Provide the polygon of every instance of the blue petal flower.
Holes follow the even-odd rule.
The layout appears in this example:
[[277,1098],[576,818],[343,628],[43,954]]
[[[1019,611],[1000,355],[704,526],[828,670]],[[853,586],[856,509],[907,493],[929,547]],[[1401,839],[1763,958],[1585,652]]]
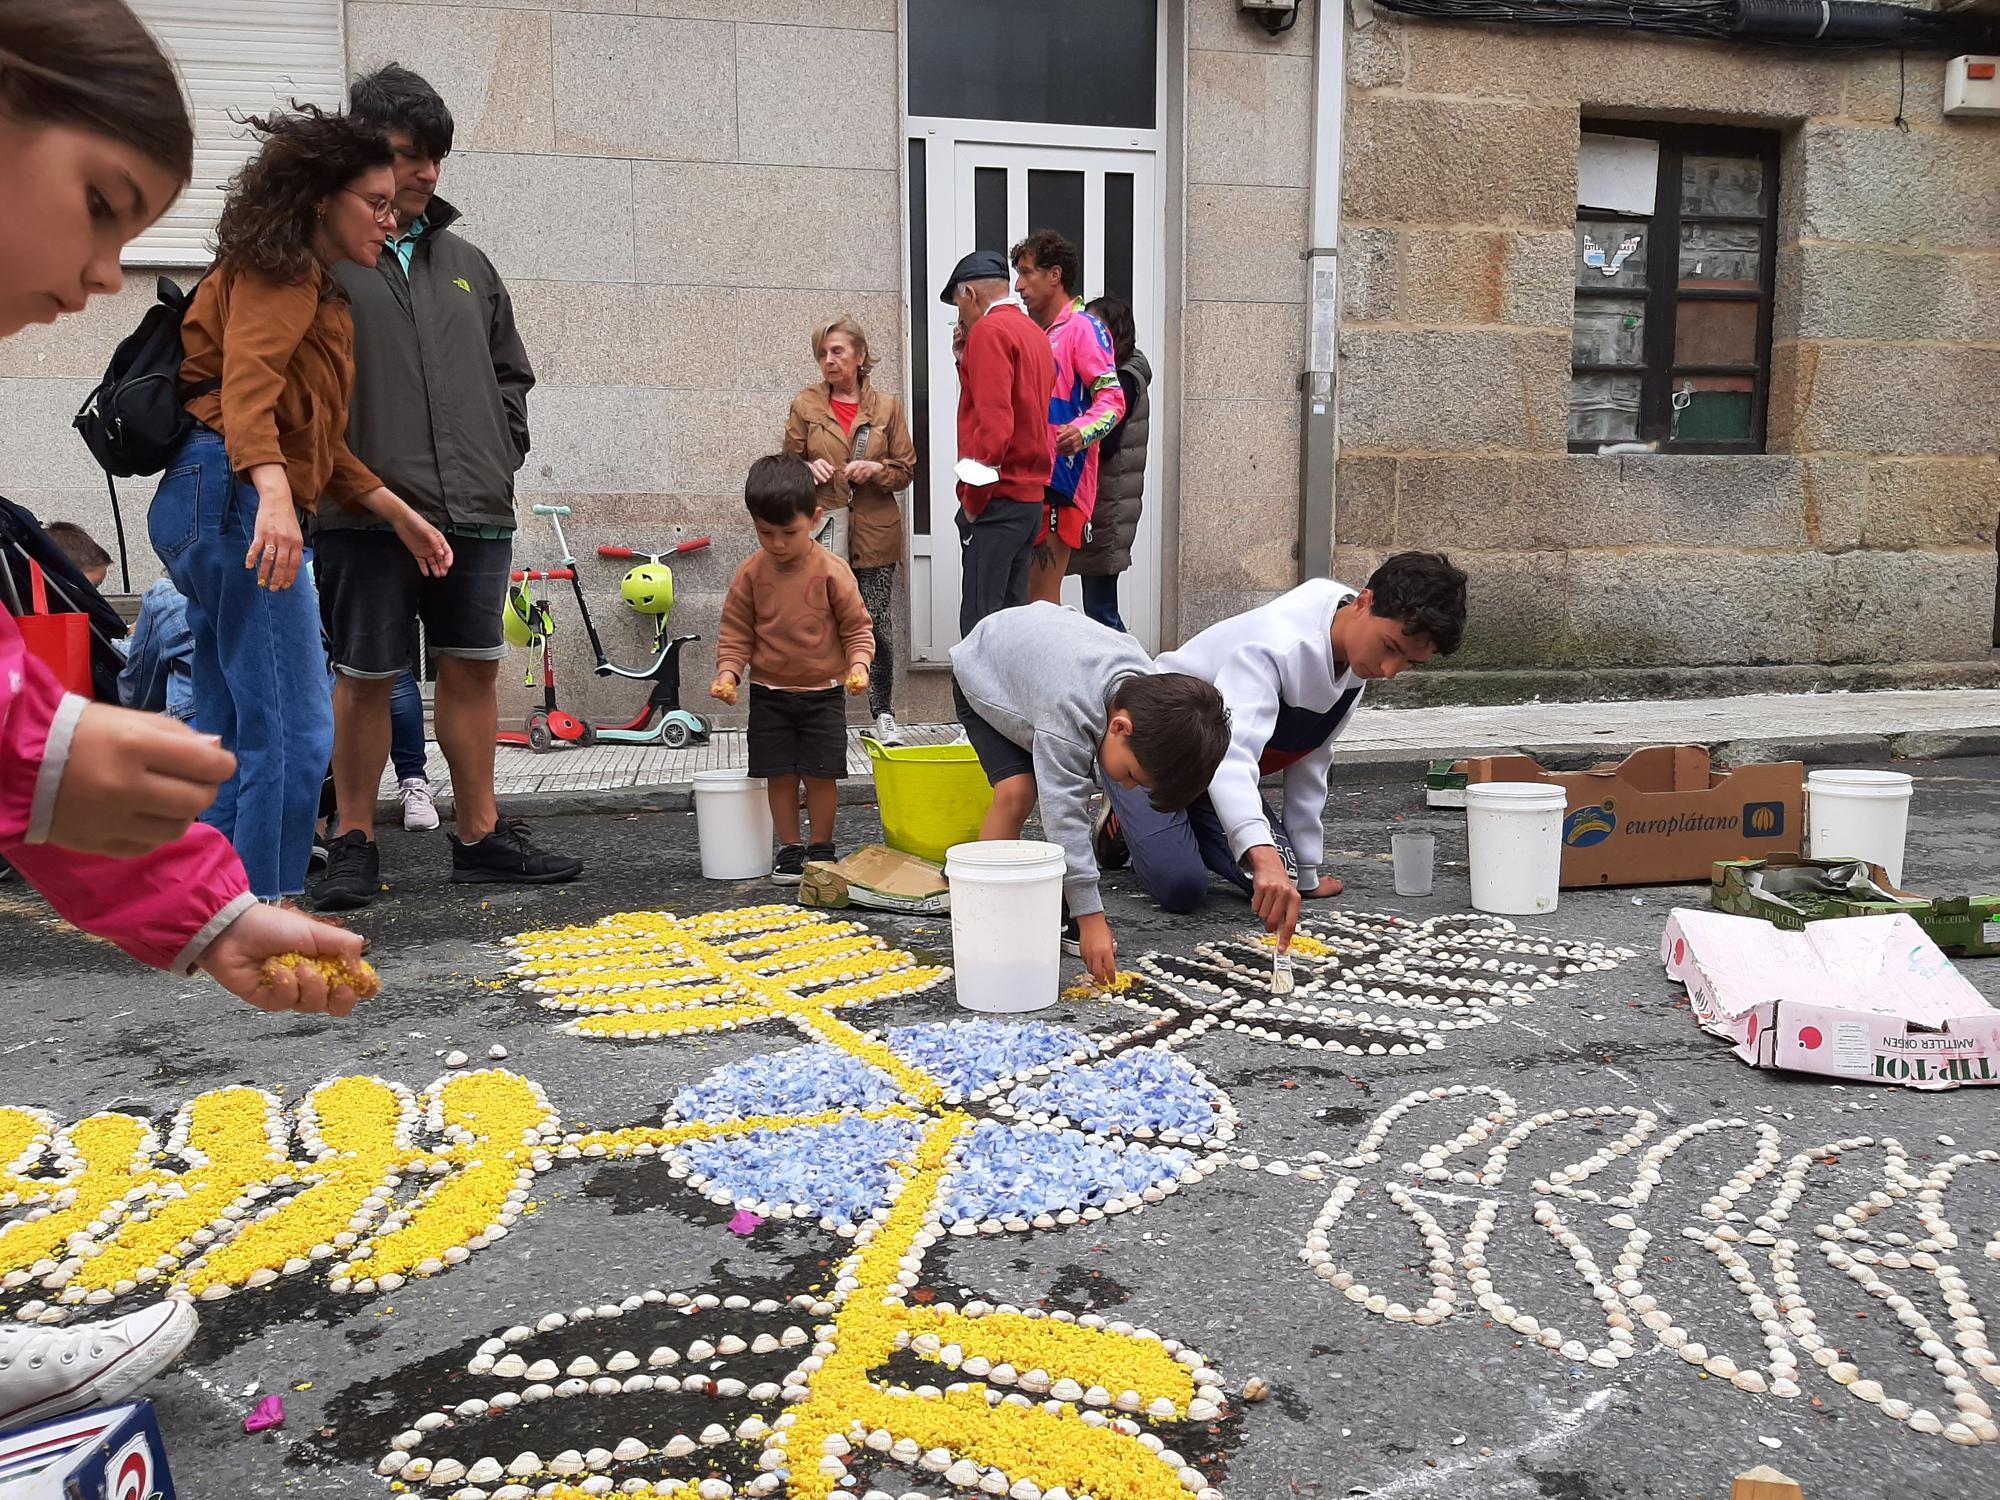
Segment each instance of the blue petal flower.
[[683,1151],[688,1164],[740,1198],[807,1205],[821,1216],[841,1222],[859,1221],[886,1200],[897,1175],[894,1163],[912,1158],[923,1123],[904,1119],[873,1121],[851,1118],[826,1126],[757,1131],[687,1145]]
[[976,1126],[961,1148],[958,1163],[945,1187],[939,1216],[946,1225],[964,1219],[1028,1217],[1090,1207],[1173,1180],[1193,1162],[1186,1151],[1121,1146],[1089,1141],[1078,1131],[1052,1132],[985,1121]]
[[684,1120],[722,1121],[763,1114],[810,1114],[843,1107],[866,1109],[894,1102],[899,1093],[891,1080],[874,1067],[831,1045],[819,1044],[773,1054],[764,1054],[720,1068],[684,1090],[673,1100],[672,1113]]
[[1044,1022],[975,1021],[925,1024],[890,1028],[885,1036],[889,1046],[906,1060],[925,1069],[946,1088],[964,1094],[1037,1066],[1053,1063],[1079,1050],[1095,1056],[1099,1046],[1082,1032]]
[[1020,1112],[1059,1115],[1088,1131],[1101,1134],[1147,1128],[1203,1139],[1212,1134],[1220,1093],[1177,1054],[1152,1048],[1136,1048],[1111,1059],[1061,1071],[1039,1086],[1024,1085],[1014,1090],[1008,1100]]

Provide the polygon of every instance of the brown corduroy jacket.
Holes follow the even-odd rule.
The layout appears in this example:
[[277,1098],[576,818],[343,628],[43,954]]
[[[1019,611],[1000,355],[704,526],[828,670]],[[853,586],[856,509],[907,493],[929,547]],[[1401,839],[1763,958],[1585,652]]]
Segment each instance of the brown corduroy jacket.
[[182,324],[184,356],[180,378],[183,390],[219,378],[220,389],[187,401],[188,412],[223,437],[232,467],[239,474],[263,462],[284,464],[297,507],[316,511],[323,498],[349,505],[382,482],[348,450],[345,437],[354,371],[354,330],[345,294],[321,297],[328,273],[316,268],[308,280],[282,285],[254,271],[223,264],[202,280]]
[[[843,431],[832,409],[830,388],[823,382],[802,390],[792,403],[783,438],[783,450],[808,460],[823,459],[834,466],[834,478],[817,488],[818,503],[827,509],[849,509],[849,562],[856,568],[892,566],[902,560],[904,549],[903,523],[896,494],[912,484],[917,457],[900,400],[864,382],[861,387],[855,434],[866,424],[869,430],[865,452],[855,453],[853,438]],[[885,466],[874,483],[851,488],[845,476],[845,465],[859,457]]]

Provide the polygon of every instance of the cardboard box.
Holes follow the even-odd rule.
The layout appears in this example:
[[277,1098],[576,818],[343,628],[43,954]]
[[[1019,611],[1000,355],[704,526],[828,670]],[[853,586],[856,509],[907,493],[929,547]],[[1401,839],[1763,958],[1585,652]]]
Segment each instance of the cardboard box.
[[175,1500],[176,1493],[151,1401],[99,1409],[0,1433],[0,1500]]
[[1564,787],[1567,797],[1560,884],[1564,887],[1710,882],[1715,862],[1800,847],[1804,813],[1804,766],[1798,762],[1758,764],[1717,772],[1704,746],[1654,746],[1582,772],[1551,772],[1529,756],[1480,757],[1462,762],[1472,785],[1484,782],[1535,782]]
[[1758,1066],[1930,1090],[2000,1083],[2000,1015],[1905,913],[1815,921],[1798,932],[1779,930],[1763,920],[1702,910],[1676,909],[1662,934],[1662,960],[1670,977],[1685,984],[1696,1018],[1704,1029],[1733,1043],[1740,1059]]
[[949,911],[948,885],[940,867],[914,855],[879,845],[868,845],[837,862],[808,863],[798,896],[802,905],[840,909],[851,905],[912,915],[937,915]]
[[1776,854],[1763,859],[1718,862],[1712,874],[1711,905],[1719,911],[1766,920],[1783,929],[1797,931],[1811,921],[1902,912],[1914,920],[1940,949],[1960,957],[2000,955],[2000,894],[1926,899],[1894,887],[1881,867],[1868,862],[1805,859],[1791,854]]

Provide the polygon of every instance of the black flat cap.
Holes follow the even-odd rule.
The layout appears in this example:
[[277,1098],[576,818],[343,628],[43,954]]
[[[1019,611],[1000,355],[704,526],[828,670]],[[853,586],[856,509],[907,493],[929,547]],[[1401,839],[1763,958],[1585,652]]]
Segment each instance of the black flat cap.
[[998,251],[979,250],[967,254],[958,262],[940,295],[940,300],[947,305],[953,304],[956,287],[967,282],[990,280],[1009,280],[1010,268],[1004,256]]

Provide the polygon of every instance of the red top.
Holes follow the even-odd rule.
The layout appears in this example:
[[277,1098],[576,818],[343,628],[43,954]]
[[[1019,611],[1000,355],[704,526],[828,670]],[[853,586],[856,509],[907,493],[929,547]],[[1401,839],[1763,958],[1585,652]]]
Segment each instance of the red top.
[[859,413],[859,403],[843,401],[838,399],[830,399],[831,409],[843,432],[851,436]]
[[960,482],[957,491],[966,514],[977,517],[994,498],[1042,504],[1055,459],[1047,420],[1055,366],[1046,333],[1016,303],[1000,302],[991,307],[970,329],[961,361],[957,438],[958,454],[997,469],[1001,478],[993,485],[976,487]]

